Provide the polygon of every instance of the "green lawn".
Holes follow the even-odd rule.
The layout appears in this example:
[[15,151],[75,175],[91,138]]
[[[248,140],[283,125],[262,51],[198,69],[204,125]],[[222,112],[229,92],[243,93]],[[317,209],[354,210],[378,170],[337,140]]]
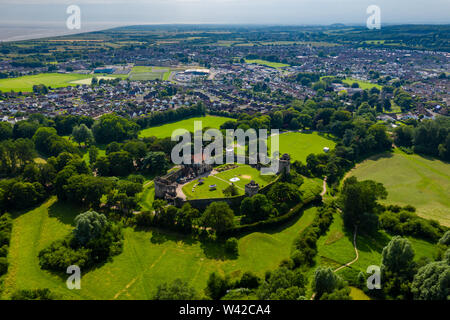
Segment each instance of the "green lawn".
[[362,290],[355,287],[350,287],[351,290],[350,295],[353,299],[354,300],[371,300]]
[[144,191],[140,194],[139,203],[144,211],[153,211],[153,207],[152,206],[154,201],[155,193],[154,182],[150,182],[144,186]]
[[288,67],[291,65],[281,63],[273,62],[268,61],[259,59],[249,60],[246,59],[245,62],[249,64],[256,64],[263,65],[274,68],[279,68]]
[[155,127],[145,129],[140,132],[139,137],[149,137],[154,136],[158,138],[162,138],[171,137],[174,130],[179,129],[184,129],[190,132],[194,132],[194,121],[202,121],[203,128],[209,127],[212,128],[218,128],[227,121],[235,121],[234,119],[223,117],[209,116],[204,117],[197,117],[184,120]]
[[[345,231],[342,218],[339,214],[335,214],[333,222],[328,233],[320,238],[317,243],[318,251],[317,262],[321,265],[329,266],[334,269],[351,261],[356,257],[353,245],[353,231],[349,233]],[[381,265],[381,251],[385,247],[392,237],[384,231],[380,231],[376,236],[367,236],[358,234],[357,239],[357,246],[359,253],[359,259],[348,268],[345,268],[337,272],[343,274],[365,272],[370,265]],[[435,245],[426,241],[408,237],[415,252],[416,261],[422,257],[426,257],[433,259],[437,251]]]
[[408,155],[397,149],[391,154],[385,154],[374,157],[358,165],[350,174],[355,176],[361,180],[367,180],[369,179],[383,183],[389,193],[387,198],[383,203],[403,205],[409,204],[415,206],[418,214],[425,218],[438,220],[443,225],[450,226],[450,164],[434,159],[422,157],[418,155]]
[[44,73],[44,74],[33,75],[7,79],[0,79],[0,90],[4,92],[8,92],[12,90],[16,92],[22,91],[23,92],[32,92],[33,85],[43,84],[47,86],[51,86],[53,88],[69,86],[75,86],[77,85],[71,82],[80,80],[94,78],[90,75],[77,74],[73,74]]
[[3,297],[9,297],[11,293],[18,289],[49,288],[58,294],[64,295],[70,298],[75,299],[80,298],[80,292],[76,290],[71,291],[66,288],[62,279],[39,268],[38,259],[38,253],[44,248],[54,241],[62,238],[69,233],[72,228],[70,224],[78,213],[80,213],[79,209],[69,206],[62,206],[56,202],[56,197],[53,197],[41,206],[33,210],[23,214],[13,214],[14,220],[8,259],[10,266],[7,274],[4,280],[4,288]]
[[[312,153],[317,154],[324,153],[323,148],[326,147],[333,149],[336,144],[335,142],[322,136],[315,132],[313,133],[309,133],[290,132],[279,135],[279,139],[280,149],[280,154],[288,153],[291,157],[292,161],[298,160],[305,163],[308,155]],[[268,148],[270,148],[271,142],[269,138]]]
[[129,76],[130,80],[142,81],[147,80],[155,80],[157,79],[162,80],[164,74],[164,70],[156,70],[155,71],[153,67],[139,66],[134,66]]
[[[259,184],[261,188],[265,186],[275,179],[275,176],[270,176],[268,175],[264,176],[256,169],[248,165],[239,165],[237,168],[221,172],[214,176],[210,176],[204,179],[204,185],[197,185],[194,189],[194,185],[198,183],[197,179],[184,186],[183,189],[184,194],[190,199],[220,198],[225,197],[222,190],[226,188],[231,184],[230,179],[236,177],[241,179],[233,184],[238,188],[239,194],[244,194],[246,184],[253,180]],[[217,185],[216,190],[210,191],[209,185]]]
[[374,84],[370,82],[366,81],[359,80],[350,78],[345,78],[347,79],[343,80],[343,83],[348,83],[346,84],[351,85],[356,82],[357,83],[359,84],[359,88],[360,88],[364,90],[368,89],[369,90],[374,87],[378,88],[380,91],[382,88],[383,87],[377,84]]
[[292,243],[297,234],[312,222],[316,212],[315,208],[307,209],[301,217],[296,219],[287,225],[266,233],[252,233],[239,239],[239,256],[236,260],[227,258],[222,247],[212,243],[202,243],[189,237],[155,231],[135,231],[129,228],[124,231],[124,251],[99,268],[87,273],[82,273],[81,290],[68,290],[65,285],[65,280],[40,269],[37,256],[38,252],[55,240],[64,237],[72,228],[71,223],[75,215],[79,213],[78,209],[59,204],[53,198],[40,207],[21,215],[15,215],[9,260],[11,264],[8,274],[6,275],[4,297],[9,297],[11,293],[18,289],[48,288],[67,299],[148,299],[152,297],[158,284],[180,278],[186,280],[199,291],[205,288],[208,276],[213,271],[237,277],[246,271],[252,271],[262,277],[266,271],[276,268],[282,260],[290,255]]

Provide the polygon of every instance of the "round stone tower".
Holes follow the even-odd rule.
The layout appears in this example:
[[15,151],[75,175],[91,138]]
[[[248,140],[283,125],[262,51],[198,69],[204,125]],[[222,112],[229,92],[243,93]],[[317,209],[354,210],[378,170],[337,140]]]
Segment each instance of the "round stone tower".
[[259,190],[259,184],[252,180],[251,182],[245,185],[245,194],[250,197],[254,196],[254,195],[258,194]]
[[287,174],[291,173],[290,172],[290,155],[288,154],[283,154],[279,161],[279,170],[278,174],[280,174],[284,172]]

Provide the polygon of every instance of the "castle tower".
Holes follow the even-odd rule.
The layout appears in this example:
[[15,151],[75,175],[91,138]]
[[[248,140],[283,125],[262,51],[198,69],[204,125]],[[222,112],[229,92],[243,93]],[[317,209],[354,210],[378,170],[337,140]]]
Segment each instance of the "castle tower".
[[250,197],[254,196],[254,195],[258,194],[259,190],[259,184],[252,180],[251,182],[245,185],[245,194]]
[[283,154],[279,161],[279,169],[278,174],[280,174],[284,172],[287,174],[291,173],[290,172],[290,155],[288,154]]

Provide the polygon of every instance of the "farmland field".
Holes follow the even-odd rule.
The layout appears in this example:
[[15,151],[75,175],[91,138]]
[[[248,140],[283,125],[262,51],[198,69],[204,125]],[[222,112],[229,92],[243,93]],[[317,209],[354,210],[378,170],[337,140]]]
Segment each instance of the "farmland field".
[[90,75],[78,74],[73,73],[69,74],[47,73],[42,74],[19,77],[17,78],[1,79],[0,82],[0,90],[4,92],[8,92],[12,90],[16,92],[22,91],[23,92],[33,92],[33,85],[43,84],[47,86],[51,86],[53,88],[70,86],[70,85],[74,86],[77,85],[71,82],[81,80],[90,79],[93,77]]
[[228,121],[235,121],[234,119],[223,117],[209,116],[204,117],[197,117],[184,120],[155,127],[145,129],[140,132],[139,137],[149,137],[154,136],[158,138],[162,138],[171,137],[173,131],[177,129],[184,129],[190,132],[194,132],[194,121],[202,121],[203,128],[209,127],[212,128],[218,128],[224,123]]
[[264,65],[269,67],[276,68],[289,67],[289,65],[287,64],[280,63],[267,61],[265,60],[256,59],[252,60],[245,60],[246,63],[251,64],[255,64]]
[[[289,153],[292,161],[297,160],[305,163],[307,156],[312,153],[317,154],[324,153],[323,148],[326,147],[333,149],[336,144],[335,142],[324,137],[316,133],[309,133],[290,132],[279,135],[280,143],[280,154]],[[268,146],[270,149],[270,140]]]
[[[196,179],[183,187],[183,192],[189,199],[224,198],[223,190],[231,184],[230,179],[236,177],[240,180],[234,183],[240,194],[244,194],[246,184],[253,180],[260,185],[261,188],[271,182],[276,177],[267,175],[267,176],[260,175],[258,170],[247,165],[239,165],[237,168],[221,172],[213,176],[210,176],[204,179],[204,184],[195,186],[199,181]],[[209,185],[216,185],[216,190],[210,191]]]
[[27,213],[14,215],[13,231],[9,258],[11,265],[5,279],[4,298],[9,297],[15,290],[31,288],[49,288],[54,292],[64,298],[75,299],[148,299],[152,297],[158,284],[180,278],[187,281],[199,291],[205,289],[207,277],[213,271],[237,277],[246,271],[252,271],[262,277],[266,271],[276,268],[281,260],[289,256],[292,243],[297,234],[313,221],[316,211],[315,207],[308,209],[299,217],[287,225],[266,233],[252,233],[239,239],[239,256],[236,260],[228,258],[220,245],[207,242],[200,242],[191,238],[153,230],[149,231],[138,231],[128,228],[124,231],[124,249],[122,253],[100,267],[85,274],[82,271],[81,290],[67,290],[64,279],[39,269],[37,253],[52,242],[65,236],[70,232],[74,216],[79,213],[79,209],[61,205],[53,198],[40,207]]
[[350,174],[355,176],[362,181],[368,179],[383,183],[388,192],[388,196],[386,200],[381,202],[388,204],[409,205],[416,207],[418,215],[430,219],[434,219],[438,221],[443,225],[450,226],[450,164],[434,159],[422,157],[418,155],[408,155],[398,150],[391,154],[383,154],[365,161],[356,167]]

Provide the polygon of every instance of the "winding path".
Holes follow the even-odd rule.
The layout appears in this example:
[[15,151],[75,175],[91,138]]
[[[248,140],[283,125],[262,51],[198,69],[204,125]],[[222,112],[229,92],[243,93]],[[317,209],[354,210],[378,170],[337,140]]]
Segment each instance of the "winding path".
[[[355,263],[359,258],[359,254],[356,243],[357,233],[357,226],[355,226],[354,237],[353,243],[355,251],[356,256],[355,259],[339,267],[333,271],[335,273]],[[314,300],[316,295],[316,293],[313,293],[311,297],[311,300]]]
[[355,252],[356,256],[355,259],[348,263],[344,265],[343,265],[335,270],[333,271],[336,272],[351,265],[356,262],[359,258],[359,253],[356,245],[357,231],[357,226],[355,226],[354,237],[353,245],[354,245]]
[[320,194],[322,197],[326,194],[327,190],[327,177],[324,177],[323,184],[323,190],[321,194]]

